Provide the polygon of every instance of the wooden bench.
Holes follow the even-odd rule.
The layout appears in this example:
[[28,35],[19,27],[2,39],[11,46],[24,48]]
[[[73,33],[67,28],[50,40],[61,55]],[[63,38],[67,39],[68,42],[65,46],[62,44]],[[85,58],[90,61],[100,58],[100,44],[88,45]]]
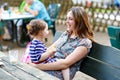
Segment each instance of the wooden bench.
[[120,50],[119,50],[115,48],[110,46],[106,46],[101,44],[99,44],[95,42],[93,42],[93,46],[89,54],[83,61],[80,68],[82,72],[97,79],[98,80],[120,80]]
[[[102,80],[120,80],[120,50],[119,50],[115,48],[110,46],[106,46],[98,43],[97,42],[93,42],[92,45],[91,51],[90,52],[86,58],[84,58],[82,63],[80,67],[80,71],[83,73],[80,73],[80,72],[75,75],[74,80],[95,80],[93,79]],[[58,39],[58,38],[61,34],[62,33],[57,31],[54,38],[54,41]],[[83,74],[85,73],[86,75]]]

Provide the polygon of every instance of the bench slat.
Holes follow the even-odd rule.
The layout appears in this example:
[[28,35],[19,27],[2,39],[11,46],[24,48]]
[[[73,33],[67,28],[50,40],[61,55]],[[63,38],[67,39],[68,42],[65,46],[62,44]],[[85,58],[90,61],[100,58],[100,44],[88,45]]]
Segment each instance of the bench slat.
[[99,80],[120,80],[120,69],[115,68],[109,65],[107,65],[101,62],[96,61],[95,59],[92,59],[88,57],[82,62],[81,67],[82,68],[80,68],[83,73],[84,71],[84,73],[89,75]]
[[[33,76],[32,76],[24,71],[24,70],[18,68],[18,67],[10,65],[11,64],[6,61],[4,59],[3,61],[5,65],[6,66],[2,67],[3,70],[7,72],[11,75],[17,78],[17,79],[13,79],[13,80],[17,80],[18,79],[21,80],[27,80],[25,79],[30,80],[39,80],[39,79]],[[29,70],[29,67],[28,68]],[[32,69],[31,68],[31,70],[32,70]],[[12,80],[12,79],[11,79],[11,80]]]
[[[19,62],[19,63],[14,66],[11,67],[11,66],[6,56],[4,59],[3,57],[3,61],[5,65],[2,69],[10,74],[20,80],[59,80],[59,79],[51,75],[49,75],[49,74],[42,71],[36,68],[24,63]],[[17,79],[12,79],[15,80]]]
[[77,71],[73,79],[74,80],[96,80],[96,79],[90,76],[83,73],[79,71]]
[[109,64],[113,66],[115,66],[115,67],[120,69],[120,50],[117,49],[113,47],[109,46],[102,45],[94,42],[93,45],[93,46],[89,54],[89,56],[93,57],[94,58]]
[[0,80],[2,79],[3,80],[19,80],[13,76],[1,68],[0,69]]

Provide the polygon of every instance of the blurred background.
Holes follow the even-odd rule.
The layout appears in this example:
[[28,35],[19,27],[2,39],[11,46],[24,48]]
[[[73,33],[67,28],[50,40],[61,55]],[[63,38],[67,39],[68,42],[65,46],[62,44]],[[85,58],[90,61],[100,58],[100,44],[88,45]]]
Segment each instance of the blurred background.
[[[55,22],[56,26],[57,27],[55,27],[57,31],[64,31],[65,29],[65,22],[67,10],[71,8],[73,6],[79,6],[84,7],[88,15],[90,23],[91,23],[91,26],[94,31],[95,35],[95,40],[100,43],[106,45],[111,46],[109,38],[107,29],[109,25],[110,26],[113,26],[120,27],[120,0],[41,0],[44,4],[46,7],[47,8],[49,4],[54,3],[60,3],[61,5],[59,12],[59,13]],[[19,10],[20,4],[21,4],[23,0],[0,0],[0,4],[8,3],[7,4],[8,6],[13,7],[18,7]],[[52,42],[54,36],[53,36],[52,32],[50,32],[50,37],[49,35],[48,39],[46,43],[48,47]],[[19,53],[23,53],[24,51],[24,47],[20,47],[15,44],[13,45],[17,46],[13,48],[16,49],[16,48],[20,50],[21,52]],[[8,43],[6,42],[5,42],[6,44]]]
[[[68,9],[72,7],[73,6],[81,6],[85,8],[89,16],[89,17],[93,30],[97,31],[101,31],[105,32],[107,27],[107,26],[111,25],[116,26],[120,26],[120,9],[119,11],[120,7],[120,0],[42,0],[42,1],[46,7],[47,8],[49,4],[54,3],[60,3],[61,5],[60,11],[59,12],[59,16],[58,14],[56,23],[59,24],[65,24],[66,13]],[[1,0],[0,3],[1,4],[5,3],[6,2],[7,2],[9,6],[15,7],[19,7],[23,0]],[[67,2],[64,2],[65,1]]]

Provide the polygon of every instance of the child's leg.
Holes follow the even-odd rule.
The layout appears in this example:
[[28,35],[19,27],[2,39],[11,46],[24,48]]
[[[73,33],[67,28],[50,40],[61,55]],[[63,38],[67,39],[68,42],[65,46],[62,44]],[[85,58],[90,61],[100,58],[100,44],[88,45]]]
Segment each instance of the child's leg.
[[70,80],[70,77],[69,68],[62,70],[62,72],[64,80]]

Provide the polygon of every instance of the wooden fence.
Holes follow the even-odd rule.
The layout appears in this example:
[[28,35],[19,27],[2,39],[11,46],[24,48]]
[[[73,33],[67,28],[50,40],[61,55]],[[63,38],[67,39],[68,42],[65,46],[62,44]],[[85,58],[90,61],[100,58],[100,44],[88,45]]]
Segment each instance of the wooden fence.
[[[51,3],[60,3],[61,5],[60,11],[58,16],[57,19],[56,23],[59,24],[65,24],[66,14],[68,9],[69,9],[73,6],[79,6],[84,7],[86,11],[88,14],[91,25],[93,29],[93,30],[97,31],[101,31],[106,32],[107,26],[111,25],[116,26],[120,26],[120,8],[118,8],[115,6],[106,6],[108,5],[102,2],[101,3],[99,2],[100,3],[96,2],[91,2],[91,4],[87,4],[86,0],[83,0],[86,2],[82,3],[84,2],[78,2],[75,4],[71,1],[73,0],[44,0],[44,3],[46,7]],[[7,2],[12,6],[19,6],[22,0],[1,0],[2,3],[2,1]]]

